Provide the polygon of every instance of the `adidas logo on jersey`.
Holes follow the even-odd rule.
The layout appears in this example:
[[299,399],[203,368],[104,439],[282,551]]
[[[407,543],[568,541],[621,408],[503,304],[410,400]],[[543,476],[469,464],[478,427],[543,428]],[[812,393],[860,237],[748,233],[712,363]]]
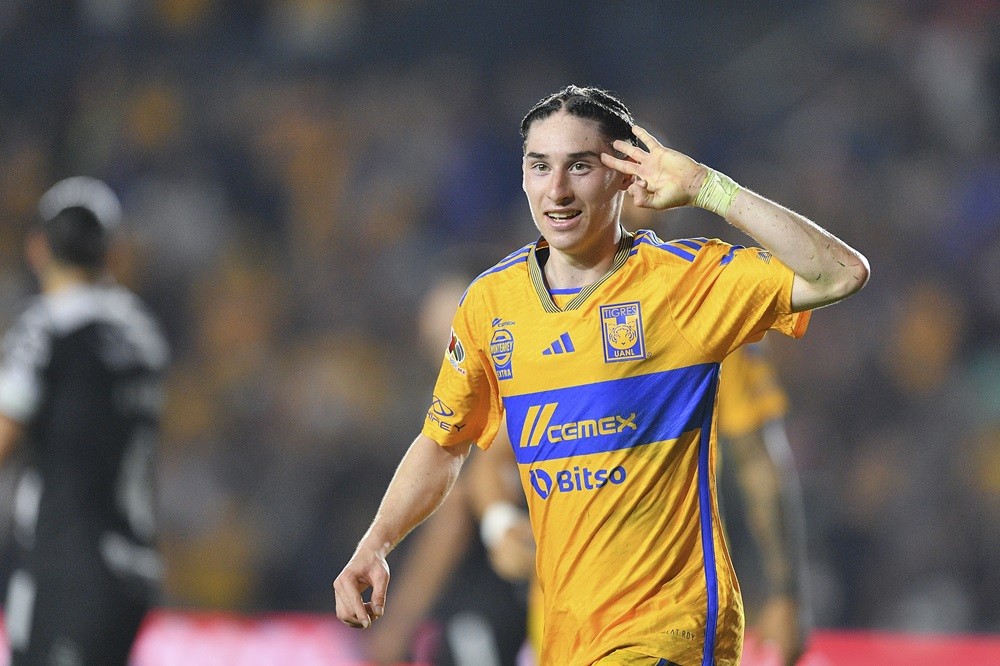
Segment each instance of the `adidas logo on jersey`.
[[549,355],[575,352],[575,348],[568,332],[565,332],[555,341],[545,349],[542,352],[543,355]]

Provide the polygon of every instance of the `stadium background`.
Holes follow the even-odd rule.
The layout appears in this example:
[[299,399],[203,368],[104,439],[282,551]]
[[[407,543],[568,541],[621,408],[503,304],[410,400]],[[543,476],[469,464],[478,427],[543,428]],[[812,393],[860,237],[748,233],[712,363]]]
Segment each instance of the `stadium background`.
[[[788,429],[806,493],[812,598],[820,627],[956,633],[1000,632],[1000,268],[1000,3],[993,0],[703,3],[694,0],[514,3],[411,0],[6,0],[0,7],[0,322],[8,324],[31,286],[21,258],[22,239],[40,193],[57,177],[85,173],[106,179],[123,197],[128,230],[115,269],[161,316],[175,351],[160,472],[163,539],[168,568],[165,607],[248,613],[332,611],[330,584],[366,526],[392,469],[418,426],[434,373],[416,348],[417,307],[434,261],[446,249],[472,240],[495,244],[498,258],[534,237],[519,181],[519,118],[536,99],[570,82],[607,87],[624,96],[639,121],[679,149],[813,218],[869,256],[874,275],[865,292],[816,315],[804,341],[772,340],[771,352],[792,398]],[[664,237],[706,235],[741,241],[718,221],[693,210],[642,220]],[[8,512],[11,468],[3,471],[1,506]]]

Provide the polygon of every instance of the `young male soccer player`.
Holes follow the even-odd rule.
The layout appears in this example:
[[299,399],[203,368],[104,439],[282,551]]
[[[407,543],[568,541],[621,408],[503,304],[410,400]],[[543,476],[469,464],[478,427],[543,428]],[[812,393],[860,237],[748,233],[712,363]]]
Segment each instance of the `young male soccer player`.
[[[389,575],[386,555],[446,495],[473,443],[488,448],[505,413],[527,501],[537,548],[537,575],[545,596],[541,664],[738,664],[742,644],[743,610],[716,507],[714,411],[719,365],[729,352],[773,329],[796,337],[804,333],[810,309],[834,303],[858,291],[868,279],[867,260],[859,253],[803,217],[736,185],[732,180],[659,143],[634,123],[626,106],[603,90],[571,86],[542,100],[524,117],[523,187],[541,239],[513,253],[473,282],[461,303],[425,425],[404,456],[372,524],[334,584],[338,617],[350,626],[367,627],[384,612]],[[764,249],[748,249],[702,238],[663,242],[650,231],[626,232],[619,221],[626,192],[638,206],[661,210],[694,204],[713,211],[755,239]],[[371,586],[371,602],[363,602],[362,591]]]

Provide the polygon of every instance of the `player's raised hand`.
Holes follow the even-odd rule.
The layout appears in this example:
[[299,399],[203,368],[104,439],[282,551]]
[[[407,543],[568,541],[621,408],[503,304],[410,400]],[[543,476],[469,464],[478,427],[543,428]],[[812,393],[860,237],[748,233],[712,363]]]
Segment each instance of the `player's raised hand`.
[[622,159],[603,152],[601,158],[603,165],[636,178],[627,190],[637,207],[661,210],[689,205],[694,201],[705,172],[705,167],[686,155],[665,147],[647,131],[635,124],[632,129],[637,138],[648,147],[648,151],[621,140],[614,141],[613,147],[628,159]]
[[[383,615],[389,578],[389,568],[384,556],[374,551],[359,549],[333,583],[337,617],[347,625],[356,628],[368,628],[377,619]],[[370,602],[363,602],[362,593],[369,588],[373,589]]]

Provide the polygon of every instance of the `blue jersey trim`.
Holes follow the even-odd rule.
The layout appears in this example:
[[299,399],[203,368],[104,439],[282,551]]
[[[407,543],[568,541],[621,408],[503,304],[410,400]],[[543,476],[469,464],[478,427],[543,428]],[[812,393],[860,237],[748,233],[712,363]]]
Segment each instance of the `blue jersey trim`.
[[[688,251],[670,243],[679,243],[684,245],[691,249],[700,250],[703,244],[699,244],[697,240],[693,239],[686,239],[679,241],[662,242],[653,233],[638,235],[638,242],[641,244],[647,244],[675,255],[689,262],[695,261],[695,255]],[[638,250],[634,248],[630,254],[633,254]]]
[[704,416],[714,401],[718,364],[707,363],[661,372],[533,393],[505,397],[503,401],[507,416],[508,431],[518,464],[524,464],[607,452],[678,439],[683,433],[700,427],[705,429]]
[[[713,666],[719,607],[719,587],[716,566],[716,556],[712,525],[713,519],[710,484],[711,471],[709,465],[709,457],[711,437],[711,429],[714,407],[714,400],[706,403],[699,440],[698,465],[698,490],[701,538],[703,550],[707,597],[707,613],[702,666]],[[717,372],[711,382],[710,393],[715,396],[718,378]]]
[[745,246],[737,245],[733,245],[730,249],[720,262],[720,265],[725,265],[731,262],[734,256],[737,251],[745,249]]
[[553,289],[549,289],[549,293],[553,295],[565,295],[578,294],[582,289],[582,287],[578,287],[576,288]]
[[697,251],[701,249],[707,241],[707,239],[679,239],[672,242],[686,246]]
[[689,262],[693,262],[695,258],[695,255],[669,244],[665,244],[656,247],[665,250]]
[[530,250],[523,250],[512,257],[504,260],[494,267],[481,274],[476,280],[491,274],[502,271],[526,260],[530,253]]
[[503,259],[498,264],[482,273],[475,278],[463,294],[459,302],[460,307],[464,302],[469,292],[469,288],[478,281],[488,275],[502,271],[525,261],[530,254],[533,244],[520,248]]

